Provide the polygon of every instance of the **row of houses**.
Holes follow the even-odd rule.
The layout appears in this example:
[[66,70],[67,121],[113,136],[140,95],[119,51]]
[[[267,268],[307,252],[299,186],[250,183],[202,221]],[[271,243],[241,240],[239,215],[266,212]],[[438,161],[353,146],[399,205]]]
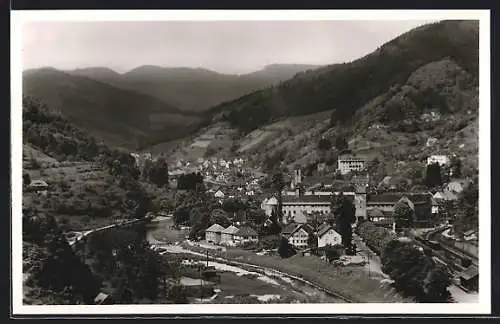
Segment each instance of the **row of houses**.
[[341,243],[342,239],[341,235],[329,224],[324,224],[320,225],[316,230],[310,224],[304,223],[290,223],[282,230],[281,235],[287,239],[290,244],[297,248],[301,249],[305,249],[309,247],[311,234],[314,234],[316,238],[318,249],[329,245],[333,246]]
[[258,233],[250,227],[246,226],[243,226],[239,228],[233,225],[225,228],[218,224],[214,224],[205,230],[205,240],[210,243],[220,244],[227,245],[239,245],[250,242],[258,242]]
[[[332,193],[332,195],[342,194],[352,201],[356,209],[356,217],[358,221],[365,220],[369,220],[383,226],[392,226],[392,221],[395,205],[401,202],[406,202],[415,213],[417,221],[425,222],[433,212],[433,201],[431,193],[395,193],[369,194],[360,189],[354,192]],[[331,195],[303,195],[301,196],[283,196],[281,210],[283,217],[282,222],[285,224],[292,222],[297,223],[306,223],[309,215],[317,213],[320,214],[331,214],[331,203],[332,199]],[[275,197],[265,199],[260,206],[268,216],[277,208],[278,202]]]

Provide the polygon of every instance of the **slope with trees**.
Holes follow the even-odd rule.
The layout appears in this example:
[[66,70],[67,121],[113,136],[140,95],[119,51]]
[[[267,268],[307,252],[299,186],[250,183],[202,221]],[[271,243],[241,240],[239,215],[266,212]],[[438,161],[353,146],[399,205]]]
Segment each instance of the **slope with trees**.
[[[332,125],[352,122],[357,110],[370,100],[387,92],[395,85],[404,83],[415,70],[429,63],[449,58],[477,79],[478,73],[478,23],[469,21],[443,21],[437,23],[425,25],[408,32],[385,44],[373,53],[349,63],[337,64],[334,68],[326,67],[315,70],[306,77],[297,77],[270,88],[252,93],[214,108],[212,112],[220,115],[242,131],[247,132],[282,117],[309,114],[324,111],[333,110],[331,121]],[[433,98],[427,95],[428,100]]]
[[203,111],[223,102],[237,98],[251,92],[273,85],[291,78],[297,73],[316,68],[318,66],[295,64],[272,64],[256,72],[240,75],[222,74],[210,70],[198,68],[173,68],[145,65],[122,74],[117,73],[107,68],[84,68],[67,72],[73,75],[84,76],[121,88],[148,95],[175,106],[184,111]]
[[111,144],[137,150],[143,147],[185,136],[197,130],[203,123],[203,118],[194,114],[184,112],[162,101],[147,95],[113,87],[114,86],[85,77],[73,75],[49,68],[24,71],[23,77],[23,95],[33,97],[46,104],[50,109],[58,112],[75,125],[91,132]]

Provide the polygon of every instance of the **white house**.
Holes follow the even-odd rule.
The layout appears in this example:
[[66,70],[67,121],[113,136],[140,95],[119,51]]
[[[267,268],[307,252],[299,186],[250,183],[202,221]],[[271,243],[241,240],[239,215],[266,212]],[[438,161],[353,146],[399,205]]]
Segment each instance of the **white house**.
[[273,210],[278,203],[277,199],[274,197],[272,197],[268,199],[264,199],[264,200],[261,205],[261,209],[264,210],[264,211],[267,216],[271,216]]
[[432,155],[427,158],[427,165],[429,165],[437,163],[441,166],[442,166],[446,165],[450,163],[450,160],[448,156],[446,155]]
[[220,190],[219,190],[213,195],[217,198],[224,198],[225,194]]
[[254,230],[248,226],[244,226],[237,230],[234,234],[234,242],[237,244],[242,244],[250,242],[258,242],[258,233]]
[[451,181],[446,185],[445,190],[451,192],[458,194],[460,194],[464,189],[464,187],[463,182],[459,181]]
[[49,185],[43,180],[34,180],[28,185],[28,189],[31,191],[34,191],[38,193],[38,194],[47,195],[49,187]]
[[435,193],[432,198],[439,201],[440,200],[444,200],[445,198],[445,194],[443,192],[439,191]]
[[353,171],[358,171],[362,170],[365,166],[365,161],[363,158],[355,156],[349,155],[343,155],[345,156],[340,156],[338,159],[338,169],[342,175],[347,174]]
[[436,214],[439,213],[439,203],[436,199],[432,198],[431,201],[431,212],[432,214]]
[[307,248],[308,246],[309,233],[306,229],[308,225],[291,223],[285,227],[282,231],[282,236],[286,238],[290,244],[298,248]]
[[318,243],[318,247],[323,247],[327,245],[331,245],[332,246],[339,244],[341,244],[342,240],[342,238],[340,234],[336,231],[335,231],[333,227],[327,224],[323,224],[318,230],[317,237]]
[[234,242],[234,236],[235,234],[239,229],[233,225],[230,226],[222,231],[221,234],[221,243],[225,244],[229,244],[233,242]]
[[206,228],[205,234],[205,238],[207,242],[215,243],[219,243],[221,240],[221,234],[224,229],[221,225],[217,224],[214,224],[207,229]]

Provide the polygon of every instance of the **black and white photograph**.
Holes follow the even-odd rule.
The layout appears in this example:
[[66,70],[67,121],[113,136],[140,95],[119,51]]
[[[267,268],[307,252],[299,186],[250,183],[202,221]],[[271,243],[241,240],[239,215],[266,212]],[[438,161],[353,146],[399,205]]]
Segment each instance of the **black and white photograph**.
[[46,314],[261,313],[482,313],[490,311],[490,240],[489,11],[352,11],[224,12],[199,11],[103,12],[13,12],[12,17],[12,146],[13,190],[12,205],[13,304],[21,313]]

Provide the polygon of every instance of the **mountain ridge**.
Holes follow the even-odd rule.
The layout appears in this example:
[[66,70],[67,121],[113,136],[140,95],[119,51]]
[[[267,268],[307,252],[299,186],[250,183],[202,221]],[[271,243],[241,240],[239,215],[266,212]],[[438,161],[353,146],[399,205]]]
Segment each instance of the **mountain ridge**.
[[210,109],[216,120],[227,120],[234,126],[244,132],[251,131],[259,127],[285,117],[305,115],[323,111],[333,110],[332,119],[333,123],[350,121],[358,108],[368,101],[387,91],[392,87],[404,82],[413,71],[428,63],[449,57],[476,78],[478,74],[478,23],[467,21],[443,21],[415,28],[386,43],[370,54],[350,62],[326,66],[290,79],[278,85],[250,93],[235,100],[223,103]]
[[270,64],[261,69],[247,74],[226,74],[203,68],[179,67],[163,67],[151,65],[145,65],[137,67],[124,73],[120,73],[100,67],[78,69],[66,72],[70,74],[88,77],[111,85],[115,87],[149,95],[174,106],[184,111],[202,112],[217,104],[237,98],[247,93],[279,83],[309,69],[315,68],[318,66],[303,64]]
[[164,141],[187,135],[196,128],[203,120],[195,114],[184,112],[160,100],[150,96],[115,87],[104,82],[81,76],[76,76],[54,69],[46,69],[28,71],[23,74],[23,95],[37,98],[52,110],[60,113],[77,126],[92,132],[114,145],[130,148],[145,145],[150,145],[157,141]]

